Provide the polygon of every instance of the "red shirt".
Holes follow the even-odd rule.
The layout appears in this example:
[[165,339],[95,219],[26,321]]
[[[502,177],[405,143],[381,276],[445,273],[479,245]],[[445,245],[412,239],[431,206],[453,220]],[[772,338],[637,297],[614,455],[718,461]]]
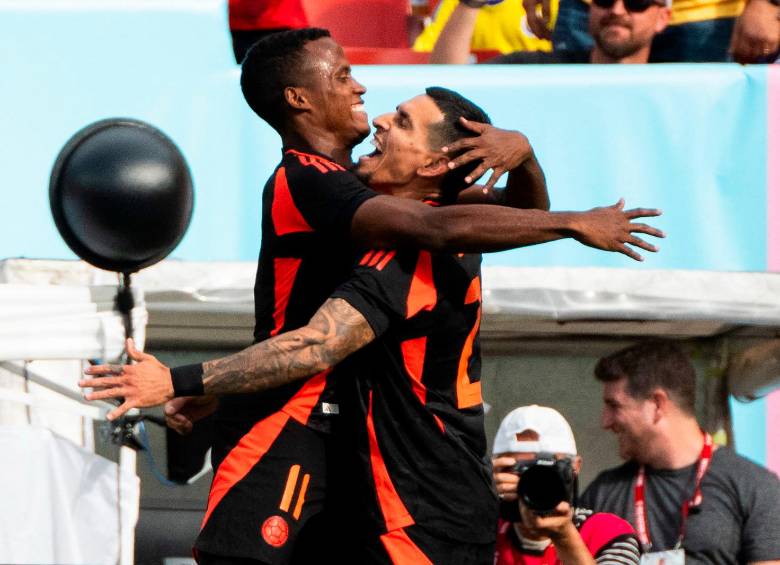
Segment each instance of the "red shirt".
[[296,29],[308,27],[308,23],[301,0],[228,0],[229,26],[231,30],[251,30],[285,28]]
[[[639,549],[634,529],[628,522],[613,514],[605,513],[590,514],[582,520],[582,515],[578,508],[579,516],[575,514],[575,523],[584,542],[593,557],[597,558],[609,552],[619,553],[622,557],[622,562],[627,563],[635,558],[635,562],[639,563]],[[552,542],[543,552],[531,552],[523,549],[511,523],[500,520],[496,546],[496,565],[561,565]]]

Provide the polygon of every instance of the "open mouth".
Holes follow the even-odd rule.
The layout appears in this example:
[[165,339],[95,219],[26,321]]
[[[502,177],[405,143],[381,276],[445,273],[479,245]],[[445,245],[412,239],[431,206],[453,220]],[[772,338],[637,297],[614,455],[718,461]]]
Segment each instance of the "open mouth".
[[361,101],[361,103],[353,104],[351,107],[351,111],[354,112],[359,112],[366,113],[364,105]]
[[370,142],[375,148],[372,152],[361,157],[362,158],[370,158],[378,156],[383,154],[384,150],[381,144],[375,135]]

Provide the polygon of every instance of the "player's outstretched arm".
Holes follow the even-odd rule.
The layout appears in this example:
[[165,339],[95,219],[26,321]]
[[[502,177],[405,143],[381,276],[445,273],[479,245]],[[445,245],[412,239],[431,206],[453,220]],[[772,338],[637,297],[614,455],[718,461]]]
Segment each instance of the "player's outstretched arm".
[[84,397],[88,400],[124,398],[123,404],[109,413],[106,418],[113,420],[133,408],[144,408],[162,404],[175,396],[212,395],[259,392],[284,385],[310,376],[333,367],[349,355],[375,339],[374,332],[364,317],[344,299],[327,299],[306,326],[253,345],[236,354],[203,363],[197,372],[174,373],[153,356],[137,350],[130,339],[127,344],[128,354],[136,365],[102,365],[90,367],[84,372],[91,377],[79,381],[79,387],[95,389]]
[[491,205],[464,205],[433,207],[413,200],[381,195],[368,200],[359,207],[352,220],[351,231],[352,239],[367,247],[382,248],[397,248],[408,247],[439,252],[494,252],[567,238],[573,238],[588,246],[603,250],[622,253],[636,260],[643,259],[630,245],[655,253],[657,248],[641,239],[637,234],[664,237],[663,232],[647,224],[634,222],[638,218],[659,216],[661,212],[655,209],[639,209],[625,210],[622,198],[616,205],[580,212],[550,212],[542,210],[527,210]]

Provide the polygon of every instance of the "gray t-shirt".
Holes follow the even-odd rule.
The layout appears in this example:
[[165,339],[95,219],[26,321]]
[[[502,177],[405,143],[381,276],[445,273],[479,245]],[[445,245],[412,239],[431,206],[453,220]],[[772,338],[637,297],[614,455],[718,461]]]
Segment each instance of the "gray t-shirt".
[[[774,474],[725,448],[715,450],[709,469],[702,480],[702,503],[698,508],[692,509],[686,524],[683,546],[686,552],[686,563],[737,564],[776,559],[780,559],[780,481]],[[652,552],[674,548],[680,531],[682,502],[693,496],[696,464],[679,470],[665,471],[647,469],[647,481],[645,491],[649,536],[652,542]],[[596,512],[610,512],[622,517],[636,527],[634,513],[634,484],[638,467],[636,463],[628,462],[618,467],[602,472],[585,491],[578,501],[579,505],[591,508]]]

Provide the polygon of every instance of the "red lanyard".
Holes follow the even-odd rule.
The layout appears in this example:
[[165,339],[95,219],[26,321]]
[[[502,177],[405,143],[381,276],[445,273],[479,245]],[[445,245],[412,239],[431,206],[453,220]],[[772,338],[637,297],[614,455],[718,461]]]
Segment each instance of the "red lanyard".
[[[681,509],[682,519],[678,541],[678,548],[682,541],[685,533],[685,525],[690,509],[701,504],[702,500],[701,483],[712,458],[713,442],[711,435],[703,431],[704,443],[699,459],[697,467],[695,489],[692,498],[684,502]],[[641,465],[637,474],[634,487],[635,511],[635,522],[639,539],[645,549],[648,550],[652,545],[649,538],[645,497],[645,486],[646,478],[644,465]]]

